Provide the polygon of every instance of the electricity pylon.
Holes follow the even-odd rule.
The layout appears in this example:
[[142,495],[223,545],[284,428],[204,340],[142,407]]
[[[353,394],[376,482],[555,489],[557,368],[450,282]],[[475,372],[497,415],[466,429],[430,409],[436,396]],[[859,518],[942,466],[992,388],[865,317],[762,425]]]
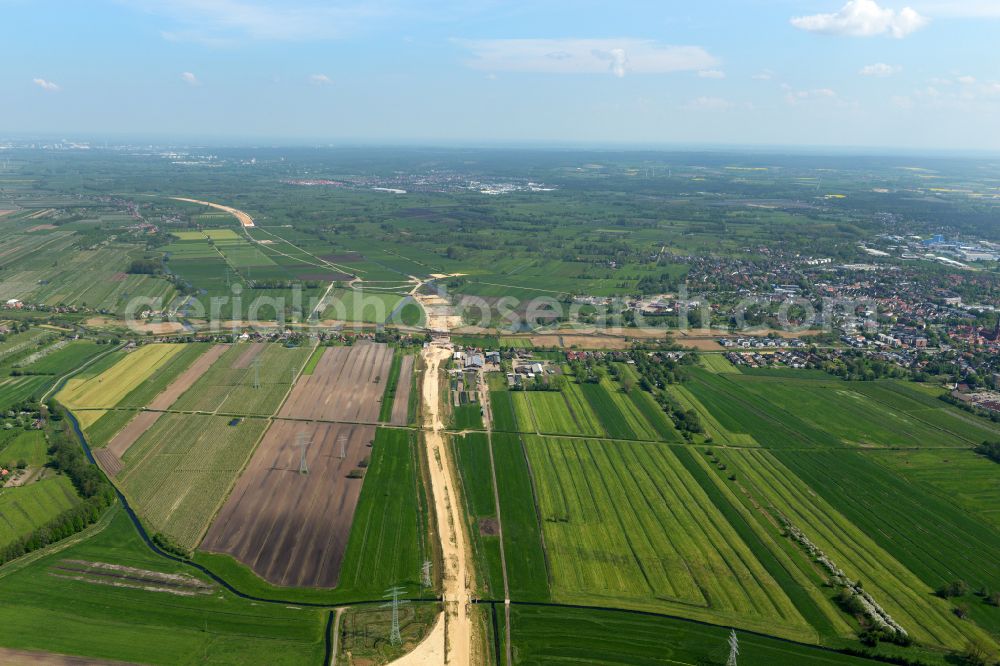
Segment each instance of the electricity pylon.
[[432,564],[430,560],[425,560],[423,563],[421,573],[421,582],[422,588],[427,589],[432,588],[431,567]]
[[306,437],[306,433],[300,432],[297,437],[300,451],[300,457],[299,474],[307,474],[309,473],[307,464],[306,455],[308,444]]
[[737,634],[733,628],[729,636],[729,656],[726,663],[726,666],[738,666],[737,660],[739,655],[739,646]]
[[384,598],[391,598],[391,601],[381,605],[384,607],[391,607],[392,611],[392,623],[389,640],[392,645],[402,645],[399,623],[399,607],[404,604],[409,603],[407,600],[403,600],[399,598],[401,594],[405,592],[404,588],[396,586],[388,589],[384,595]]
[[254,371],[253,378],[253,383],[252,385],[255,390],[260,388],[260,357],[255,357],[252,362],[252,366]]

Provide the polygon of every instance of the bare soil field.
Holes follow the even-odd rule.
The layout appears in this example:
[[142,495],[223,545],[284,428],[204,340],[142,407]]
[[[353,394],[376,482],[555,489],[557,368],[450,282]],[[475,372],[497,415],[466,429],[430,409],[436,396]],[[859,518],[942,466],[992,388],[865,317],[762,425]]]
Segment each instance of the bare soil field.
[[223,353],[229,349],[229,345],[215,345],[199,357],[167,387],[148,404],[148,409],[161,410],[167,409],[210,368]]
[[358,343],[350,347],[331,347],[326,350],[312,374],[304,376],[298,381],[279,412],[279,417],[289,418],[368,423],[376,424],[380,410],[380,403],[389,374],[393,353],[387,345],[374,343]]
[[407,424],[408,418],[408,412],[412,383],[415,356],[411,355],[407,355],[402,358],[400,369],[390,421],[391,425],[397,425],[402,426]]
[[96,461],[100,467],[109,477],[113,478],[119,474],[123,468],[123,464],[120,458],[106,447],[105,448],[95,449],[92,452]]
[[[230,554],[273,585],[335,588],[362,485],[362,480],[346,477],[368,455],[376,430],[371,426],[283,421],[277,420],[271,426],[201,544],[202,550]],[[309,443],[306,454],[308,474],[299,472],[301,449],[297,441],[301,432]]]
[[162,412],[140,412],[120,431],[114,437],[103,450],[111,453],[120,459],[131,445],[162,416]]

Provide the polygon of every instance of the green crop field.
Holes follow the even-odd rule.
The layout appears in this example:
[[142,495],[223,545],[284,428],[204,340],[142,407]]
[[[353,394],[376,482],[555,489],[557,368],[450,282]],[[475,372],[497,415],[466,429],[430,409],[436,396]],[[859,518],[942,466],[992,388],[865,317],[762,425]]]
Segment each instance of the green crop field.
[[324,633],[327,611],[248,602],[216,586],[211,594],[178,595],[170,592],[111,585],[69,578],[58,567],[75,566],[66,562],[103,563],[149,571],[192,576],[211,585],[194,569],[156,555],[141,541],[124,512],[113,508],[108,516],[92,528],[34,556],[0,567],[0,581],[5,601],[0,607],[0,622],[5,627],[3,646],[106,659],[164,665],[206,663],[264,663],[288,666],[321,662],[324,652]]
[[[873,538],[875,531],[861,528],[850,520],[859,512],[843,513],[819,495],[771,453],[763,450],[731,449],[720,455],[758,506],[770,506],[770,511],[786,518],[799,529],[853,580],[862,580],[865,588],[888,613],[918,642],[962,650],[969,640],[988,640],[979,628],[956,617],[947,602],[932,595],[932,588]],[[831,460],[816,461],[816,469],[825,474],[830,471]],[[895,516],[899,496],[894,493],[891,505]],[[920,548],[932,549],[925,534]],[[841,455],[836,465],[843,464]]]
[[95,356],[109,348],[88,340],[77,340],[70,342],[64,346],[48,353],[31,363],[19,367],[24,373],[43,375],[60,375],[68,372],[82,365]]
[[937,499],[946,498],[960,507],[963,512],[982,519],[990,524],[993,532],[1000,531],[1000,485],[996,463],[970,451],[930,450],[911,450],[907,451],[877,451],[865,452],[865,458],[884,466],[907,481],[909,485],[919,487],[935,494]]
[[[662,666],[724,664],[728,654],[728,628],[712,626],[677,619],[606,610],[515,605],[511,607],[512,634],[516,663],[531,666],[598,664],[610,666]],[[872,666],[878,662],[757,635],[739,632],[738,636],[740,649],[739,664],[753,666],[772,666],[778,664],[821,666]]]
[[48,445],[42,432],[37,430],[28,431],[6,431],[15,435],[0,443],[0,466],[13,467],[20,461],[25,461],[28,466],[37,467],[45,464],[47,460],[47,451]]
[[22,487],[0,489],[0,548],[31,532],[35,528],[55,518],[61,513],[77,503],[79,499],[69,479],[63,476],[56,476],[28,484]]
[[365,598],[379,598],[387,587],[394,585],[406,586],[414,592],[419,587],[421,567],[425,559],[432,558],[432,547],[427,538],[428,523],[426,497],[420,485],[420,463],[416,438],[412,433],[401,430],[378,428],[373,446],[371,463],[366,473],[340,574],[339,590],[344,594]]
[[380,406],[379,421],[384,422],[388,422],[391,417],[394,401],[398,385],[402,361],[402,357],[398,352],[394,352],[390,368],[389,376],[386,380],[384,392]]
[[729,361],[724,355],[717,353],[713,354],[703,354],[699,355],[699,359],[702,365],[710,371],[716,373],[738,373],[741,371]]
[[209,349],[211,345],[202,343],[180,345],[180,349],[160,366],[153,375],[141,383],[123,397],[116,407],[138,409],[144,408],[198,358]]
[[453,448],[465,504],[469,518],[467,527],[477,563],[477,569],[482,595],[488,598],[502,598],[504,593],[500,551],[501,546],[497,529],[497,515],[490,461],[489,440],[485,433],[474,433],[453,437]]
[[452,415],[453,427],[458,430],[479,430],[483,429],[482,406],[477,402],[474,402],[452,407]]
[[249,362],[245,367],[234,367],[252,344],[265,343],[235,344],[219,358],[174,404],[173,409],[184,411],[200,411],[230,414],[270,416],[277,410],[288,391],[294,378],[313,352],[307,347],[287,348],[277,344],[267,344],[257,357],[259,361],[259,388],[253,388],[255,370]]
[[46,376],[21,376],[0,378],[0,411],[5,411],[22,404],[39,398],[47,386],[51,385],[52,379]]
[[511,393],[518,424],[522,431],[549,434],[562,434],[596,436],[604,436],[604,431],[597,416],[584,396],[580,386],[568,382],[562,391],[516,391]]
[[515,415],[512,394],[505,389],[494,389],[490,391],[490,402],[492,421],[492,426],[494,430],[504,432],[516,432],[519,430]]
[[500,495],[500,508],[504,530],[504,551],[507,559],[509,585],[512,598],[540,601],[549,599],[549,584],[539,522],[533,490],[531,475],[521,438],[517,434],[503,433],[493,433],[493,449],[498,488],[502,489]]
[[[82,374],[70,378],[59,392],[57,398],[68,408],[75,410],[101,410],[113,408],[126,396],[168,363],[171,358],[185,350],[184,345],[161,344],[151,344],[139,348],[127,354],[117,363],[98,374]],[[77,415],[82,427],[86,427],[95,422],[104,412],[98,411],[80,411]]]
[[526,443],[541,515],[554,598],[565,602],[622,606],[667,612],[685,617],[771,631],[780,626],[781,635],[809,640],[814,634],[796,607],[668,447],[651,444],[626,444],[588,440],[568,440],[527,436]]
[[230,418],[204,415],[165,414],[130,447],[123,458],[124,468],[116,477],[118,485],[153,532],[162,532],[184,548],[194,549],[248,459],[267,426],[267,420],[245,418],[235,425],[229,425]]

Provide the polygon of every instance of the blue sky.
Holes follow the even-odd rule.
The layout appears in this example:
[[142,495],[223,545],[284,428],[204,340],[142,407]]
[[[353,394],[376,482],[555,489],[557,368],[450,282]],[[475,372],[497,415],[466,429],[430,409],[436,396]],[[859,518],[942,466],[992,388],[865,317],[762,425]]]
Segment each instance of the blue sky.
[[907,149],[1000,150],[1000,57],[1000,0],[865,0],[535,1],[243,0],[0,0],[0,134],[80,137],[114,135],[180,139],[459,143],[701,144],[889,147]]

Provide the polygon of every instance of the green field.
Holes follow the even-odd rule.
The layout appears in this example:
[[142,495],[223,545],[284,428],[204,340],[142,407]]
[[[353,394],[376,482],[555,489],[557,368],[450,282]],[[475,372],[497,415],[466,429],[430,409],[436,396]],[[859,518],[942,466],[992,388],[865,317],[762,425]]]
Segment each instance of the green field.
[[6,411],[21,405],[38,399],[45,392],[45,388],[51,384],[52,378],[45,376],[21,376],[0,378],[0,411]]
[[501,546],[497,528],[497,515],[489,452],[490,441],[485,433],[474,433],[461,436],[455,436],[452,441],[463,497],[469,518],[467,526],[478,566],[477,576],[480,583],[481,595],[487,598],[503,598],[504,592],[500,550]]
[[412,593],[419,589],[421,567],[425,559],[432,559],[433,546],[427,540],[427,510],[425,493],[420,485],[420,460],[416,438],[412,433],[401,430],[378,428],[372,452],[372,460],[366,474],[341,570],[338,590],[342,595],[365,598],[379,598],[388,586],[403,585]]
[[[127,354],[111,367],[96,374],[86,373],[71,377],[57,395],[60,402],[71,410],[101,410],[113,408],[135,389],[169,363],[172,358],[185,350],[185,346],[173,344],[151,344],[139,348]],[[78,411],[78,418],[82,426],[86,427],[95,422],[103,412],[95,411]]]
[[[606,610],[522,606],[515,604],[511,610],[513,640],[516,663],[531,666],[598,664],[610,666],[662,666],[724,664],[728,654],[728,628],[705,625],[677,619]],[[827,666],[870,666],[878,662],[739,631],[739,664],[753,666],[794,665]]]
[[0,490],[0,546],[5,546],[26,535],[39,526],[53,519],[80,501],[69,479],[64,476],[55,476],[14,488],[7,488]]
[[387,422],[390,420],[394,403],[396,392],[398,385],[402,360],[402,356],[398,352],[394,352],[382,399],[380,405],[379,422]]
[[529,461],[536,486],[554,599],[566,602],[656,610],[691,618],[768,631],[780,631],[782,636],[810,640],[815,636],[795,606],[668,447],[649,444],[631,444],[528,436],[526,440]]
[[593,436],[604,436],[605,433],[597,415],[584,396],[580,386],[568,382],[562,391],[516,391],[511,393],[518,424],[523,432],[538,432],[544,434],[563,434]]
[[[0,443],[0,466],[14,467],[18,461],[25,461],[29,467],[37,467],[44,465],[48,458],[47,453],[48,444],[42,431],[38,430],[24,431],[17,430],[15,431],[5,431],[3,443]],[[7,434],[13,434],[13,437],[6,437]]]
[[531,475],[521,438],[517,434],[493,433],[493,448],[497,485],[500,490],[500,508],[504,530],[504,551],[507,559],[509,584],[512,598],[539,601],[548,600],[550,596],[546,560],[541,538],[541,530],[533,492]]
[[88,340],[75,340],[58,349],[48,353],[31,363],[21,366],[21,370],[26,373],[42,375],[60,375],[68,372],[78,367],[97,355],[108,349],[108,347]]
[[[758,506],[769,506],[773,521],[782,515],[802,531],[840,568],[853,580],[862,580],[865,588],[915,640],[928,645],[937,645],[959,650],[971,639],[985,639],[984,634],[976,626],[958,619],[952,612],[949,603],[932,595],[932,588],[876,541],[874,531],[862,528],[850,520],[858,515],[856,510],[846,514],[837,510],[838,503],[828,503],[771,453],[763,450],[733,449],[720,455]],[[832,461],[817,461],[816,468],[829,472]],[[926,542],[926,535],[921,547],[932,553],[936,545]],[[892,502],[894,509],[901,498],[894,495]]]
[[115,481],[153,532],[162,532],[185,549],[193,549],[198,543],[267,427],[267,421],[260,419],[243,419],[236,425],[229,425],[230,418],[204,415],[165,414],[128,449],[123,458],[124,466]]
[[160,572],[200,577],[196,570],[155,555],[142,543],[124,512],[113,508],[107,517],[84,532],[42,552],[0,567],[0,580],[5,602],[0,607],[0,622],[5,628],[3,645],[8,647],[161,665],[208,663],[219,664],[262,663],[286,665],[321,662],[324,652],[325,611],[245,601],[218,587],[210,594],[187,596],[57,577],[66,561],[107,563]]
[[173,405],[173,409],[184,411],[199,411],[241,415],[270,416],[277,410],[290,388],[292,381],[309,358],[313,350],[305,347],[287,348],[277,344],[269,344],[255,357],[259,362],[259,388],[253,388],[256,371],[249,362],[243,367],[235,367],[251,345],[260,343],[234,345],[219,358]]

